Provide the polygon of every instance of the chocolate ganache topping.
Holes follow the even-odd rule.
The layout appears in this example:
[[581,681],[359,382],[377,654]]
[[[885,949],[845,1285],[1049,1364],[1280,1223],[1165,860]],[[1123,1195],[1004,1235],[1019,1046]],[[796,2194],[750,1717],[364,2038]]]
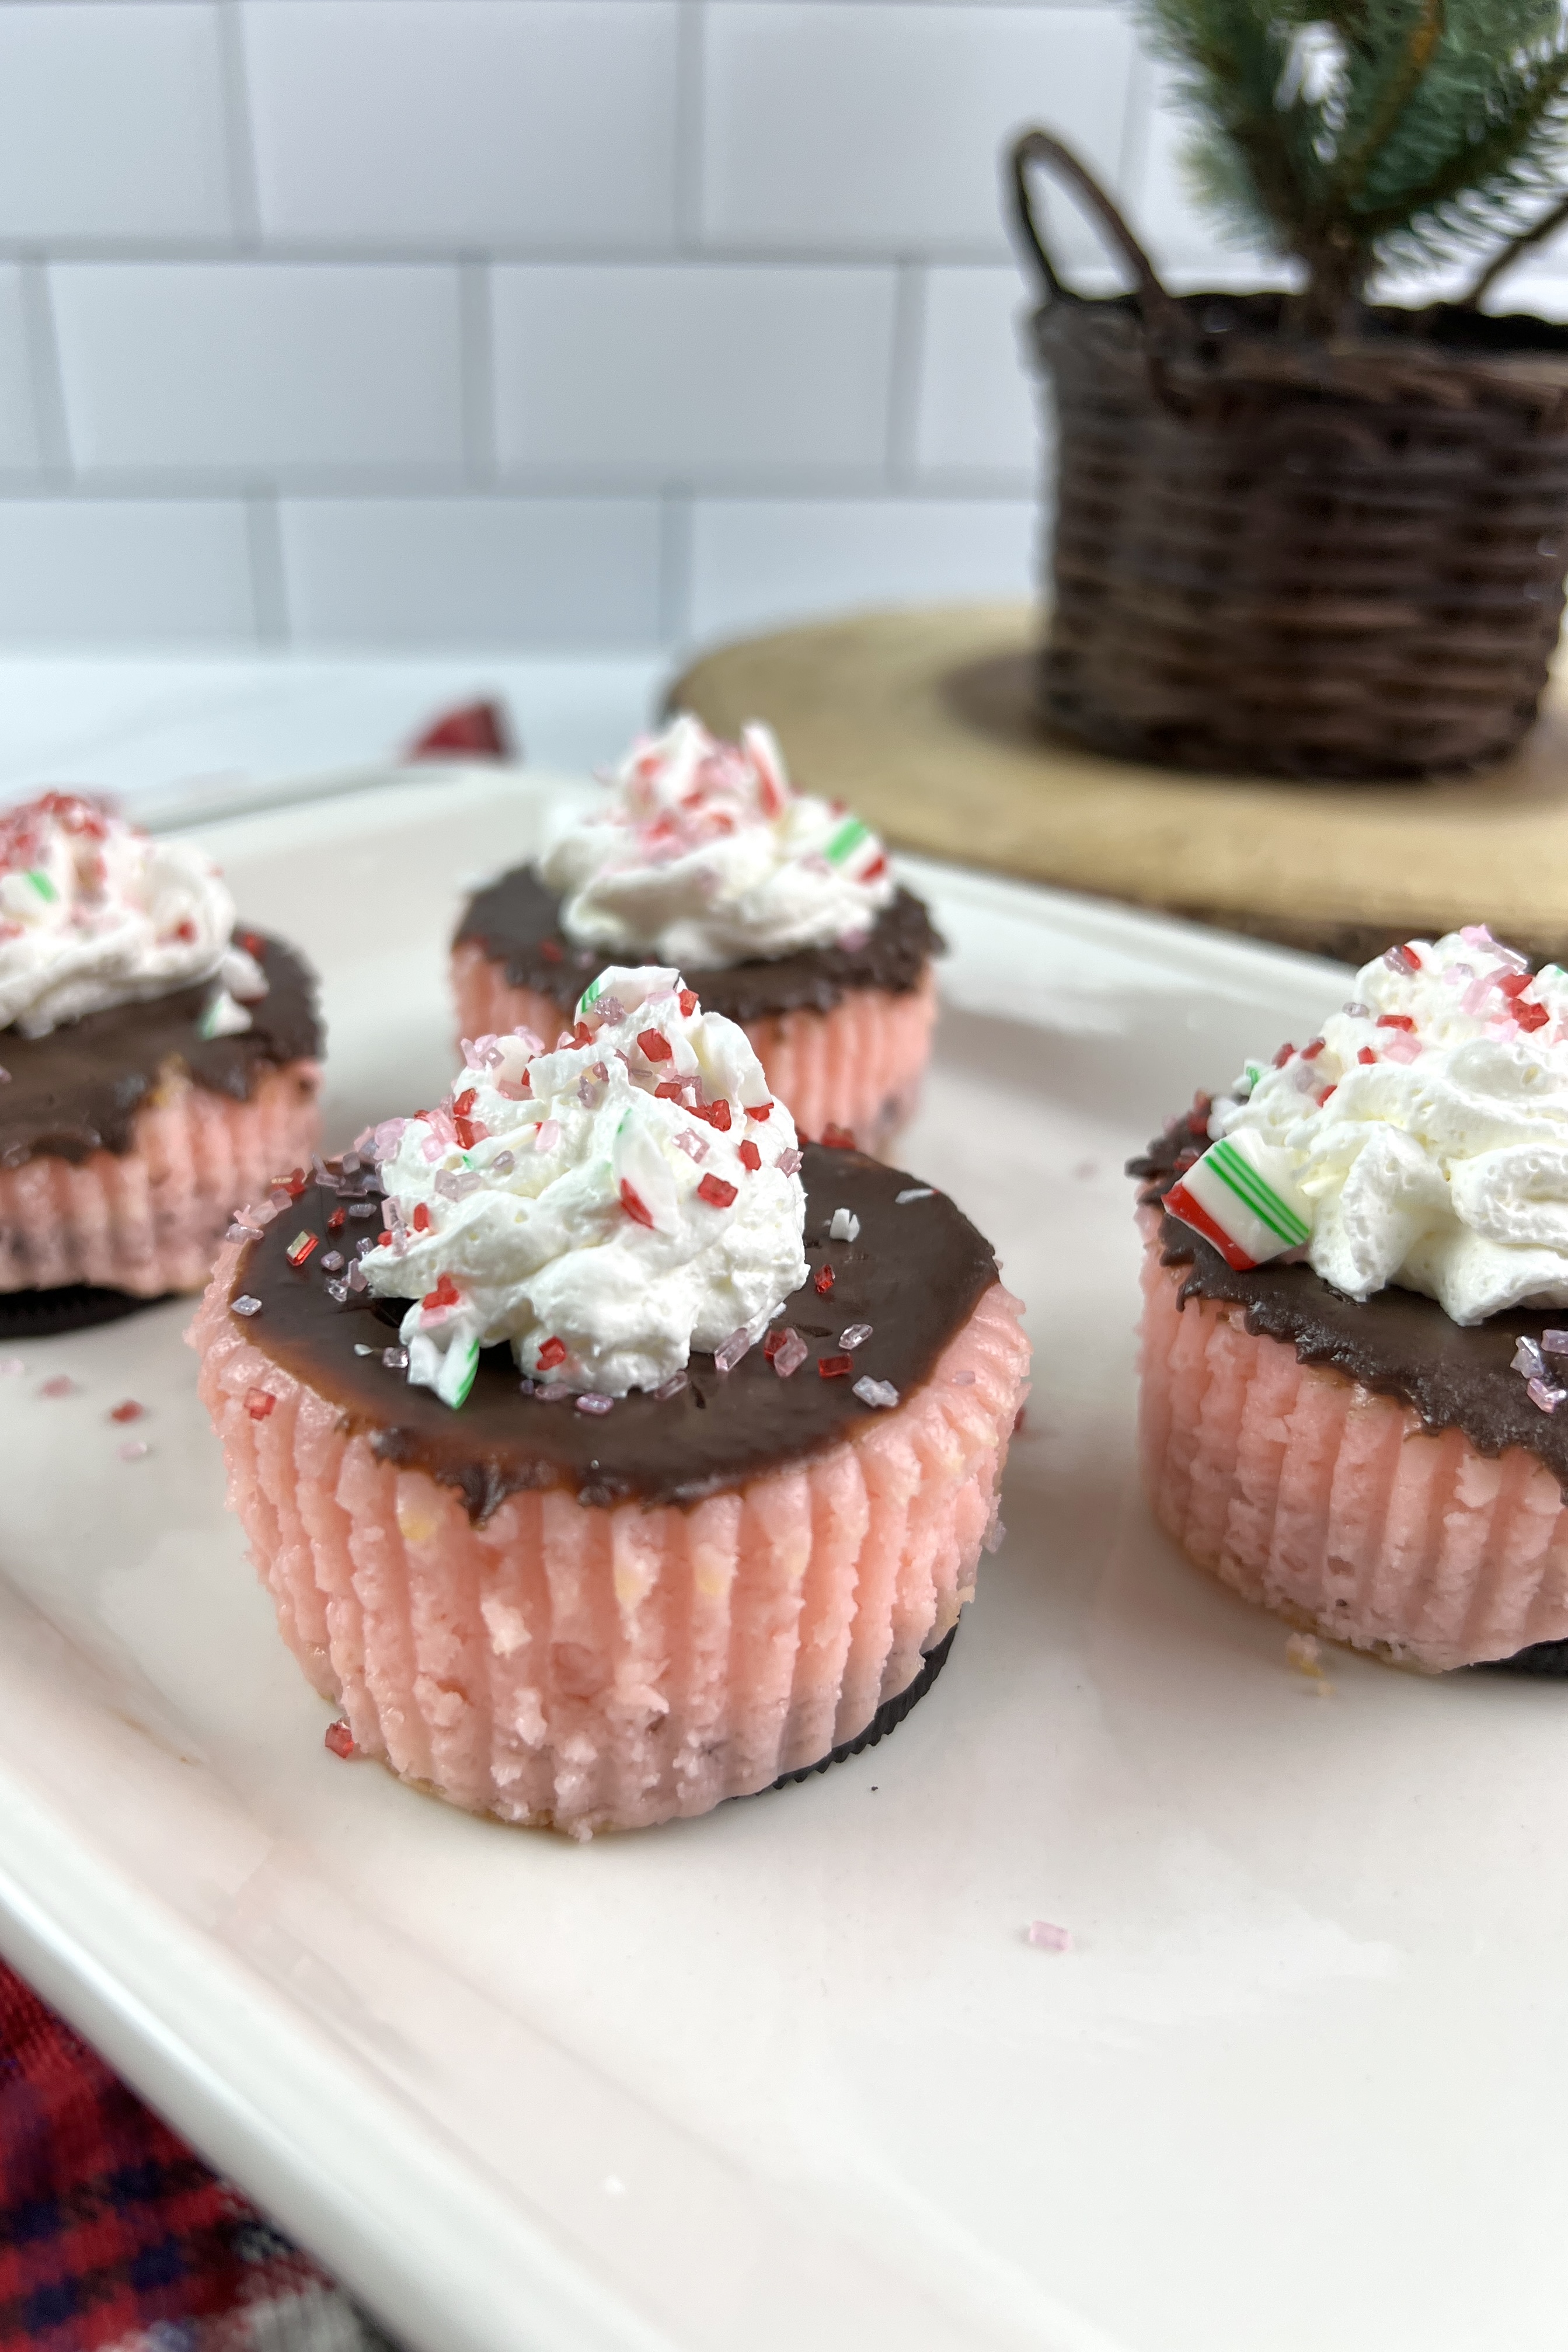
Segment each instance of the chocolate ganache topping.
[[[919,985],[930,959],[943,949],[922,900],[901,887],[858,944],[805,948],[772,959],[756,958],[718,968],[684,965],[684,977],[708,1008],[742,1024],[801,1009],[828,1013],[851,991],[868,988],[904,994]],[[526,866],[512,870],[473,898],[466,910],[454,944],[476,941],[489,961],[504,964],[509,983],[535,990],[554,1001],[568,1022],[584,980],[606,960],[602,950],[576,947],[560,929],[561,899]],[[617,950],[616,961],[633,965],[661,961],[651,948]]]
[[[1211,1243],[1173,1216],[1162,1216],[1160,1239],[1163,1265],[1188,1267],[1179,1294],[1242,1307],[1247,1331],[1291,1345],[1302,1363],[1323,1366],[1412,1407],[1428,1432],[1457,1428],[1487,1457],[1518,1445],[1535,1454],[1552,1473],[1568,1500],[1568,1413],[1542,1412],[1532,1402],[1512,1360],[1521,1336],[1539,1343],[1545,1329],[1564,1324],[1563,1311],[1511,1308],[1471,1326],[1455,1323],[1434,1298],[1392,1285],[1358,1302],[1338,1293],[1307,1265],[1270,1262],[1246,1271],[1233,1269]],[[1208,1139],[1208,1104],[1201,1096],[1191,1116],[1179,1119],[1126,1168],[1142,1181],[1139,1204],[1154,1209]]]
[[175,1074],[243,1102],[264,1069],[317,1055],[321,1041],[313,974],[298,953],[280,942],[247,932],[239,937],[265,971],[268,992],[247,1005],[251,1025],[242,1033],[203,1037],[199,1023],[215,992],[212,981],[90,1013],[32,1040],[11,1029],[0,1033],[0,1060],[10,1076],[0,1087],[0,1165],[16,1169],[38,1153],[79,1163],[101,1148],[119,1154],[131,1150],[135,1113]]
[[[383,1362],[407,1303],[349,1290],[340,1303],[326,1286],[346,1287],[327,1257],[353,1262],[359,1238],[381,1233],[379,1179],[368,1173],[343,1176],[338,1186],[312,1183],[241,1253],[230,1296],[260,1302],[243,1318],[247,1339],[280,1368],[338,1408],[348,1433],[367,1433],[381,1459],[420,1469],[461,1491],[470,1518],[481,1522],[510,1492],[566,1487],[584,1505],[685,1505],[823,1451],[877,1412],[853,1391],[863,1375],[891,1384],[904,1398],[929,1378],[939,1355],[998,1276],[993,1250],[951,1201],[858,1152],[810,1145],[805,1150],[806,1283],[789,1298],[773,1328],[797,1330],[809,1353],[794,1375],[781,1379],[759,1344],[725,1373],[709,1354],[692,1354],[684,1385],[673,1395],[633,1391],[599,1414],[577,1411],[573,1397],[523,1393],[509,1346],[485,1349],[468,1400],[456,1411]],[[859,1225],[853,1240],[833,1240],[828,1230],[841,1207]],[[851,1353],[839,1348],[840,1333],[860,1324],[870,1331]],[[820,1359],[842,1359],[847,1369],[828,1378],[817,1370]],[[317,1243],[295,1266],[301,1234]]]

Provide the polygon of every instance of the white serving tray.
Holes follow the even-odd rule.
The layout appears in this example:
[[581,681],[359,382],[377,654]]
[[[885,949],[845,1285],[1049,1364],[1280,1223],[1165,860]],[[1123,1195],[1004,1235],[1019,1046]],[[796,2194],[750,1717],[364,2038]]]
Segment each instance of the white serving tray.
[[[1568,1689],[1495,1675],[1428,1682],[1336,1655],[1328,1698],[1287,1666],[1284,1629],[1191,1571],[1153,1530],[1137,1490],[1132,1446],[1136,1253],[1121,1161],[1170,1111],[1338,1000],[1335,968],[1043,891],[919,866],[953,949],[928,1104],[901,1156],[970,1210],[1029,1304],[1037,1385],[1007,1476],[1005,1547],[987,1562],[944,1677],[890,1741],[815,1781],[660,1831],[578,1845],[468,1820],[322,1748],[326,1711],[283,1652],[225,1508],[219,1455],[195,1399],[181,1307],[19,1349],[26,1370],[0,1381],[0,1946],[170,2115],[421,2352],[1418,2352],[1562,2347],[1568,1882],[1559,1857],[1568,1782]],[[246,915],[293,936],[321,969],[331,1035],[330,1140],[434,1092],[450,1072],[443,948],[461,887],[532,844],[550,788],[512,776],[395,786],[212,828]],[[1032,1917],[1065,1925],[1076,1948],[1058,1957],[1023,1940]],[[132,1430],[105,1417],[128,1394],[152,1408]]]

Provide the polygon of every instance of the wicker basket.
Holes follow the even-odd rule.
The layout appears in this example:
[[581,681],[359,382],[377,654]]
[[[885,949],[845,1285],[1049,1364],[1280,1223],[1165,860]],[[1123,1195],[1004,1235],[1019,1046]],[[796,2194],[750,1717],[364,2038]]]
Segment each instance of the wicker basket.
[[[1054,390],[1058,423],[1054,590],[1041,680],[1047,716],[1074,736],[1124,757],[1188,768],[1332,779],[1416,777],[1491,762],[1515,747],[1532,722],[1559,629],[1568,555],[1568,329],[1528,316],[1489,317],[1469,300],[1420,310],[1371,310],[1354,341],[1324,344],[1289,333],[1284,296],[1214,293],[1172,298],[1112,203],[1068,149],[1033,131],[1013,151],[1019,224],[1045,288],[1032,327],[1038,367]],[[1134,293],[1089,300],[1062,284],[1031,212],[1026,167],[1045,163],[1088,204],[1136,276]]]

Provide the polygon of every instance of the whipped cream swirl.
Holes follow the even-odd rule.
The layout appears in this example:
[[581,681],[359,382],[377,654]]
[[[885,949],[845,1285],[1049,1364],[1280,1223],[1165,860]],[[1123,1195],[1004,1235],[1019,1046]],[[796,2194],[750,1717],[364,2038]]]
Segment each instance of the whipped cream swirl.
[[1362,969],[1352,999],[1302,1047],[1283,1046],[1270,1068],[1250,1064],[1230,1097],[1214,1104],[1210,1134],[1249,1137],[1258,1161],[1309,1205],[1308,1262],[1326,1282],[1358,1301],[1391,1283],[1436,1297],[1455,1323],[1470,1324],[1518,1305],[1568,1306],[1568,973],[1550,963],[1532,976],[1528,960],[1473,925],[1434,942],[1415,940]]
[[563,896],[561,924],[569,939],[613,952],[646,947],[668,963],[698,970],[844,942],[868,934],[896,889],[880,840],[845,809],[792,789],[776,740],[762,724],[746,725],[739,745],[715,740],[696,718],[684,713],[658,739],[639,739],[615,776],[611,805],[572,825],[540,861],[543,880]]
[[251,1026],[243,1003],[266,994],[268,983],[254,958],[230,944],[236,908],[217,868],[195,847],[172,841],[154,841],[94,799],[51,792],[0,815],[0,1025],[36,1038],[82,1016],[214,979],[219,983],[201,1019],[204,1034],[233,1034]]
[[414,1300],[401,1326],[410,1377],[457,1407],[466,1399],[481,1348],[510,1341],[520,1370],[542,1389],[613,1398],[661,1386],[681,1371],[693,1349],[718,1351],[726,1366],[739,1359],[806,1275],[800,1152],[789,1111],[770,1097],[761,1065],[742,1028],[701,1008],[674,969],[610,967],[581,1000],[574,1030],[550,1051],[525,1031],[467,1045],[468,1067],[443,1106],[375,1130],[389,1230],[362,1262],[373,1290]]

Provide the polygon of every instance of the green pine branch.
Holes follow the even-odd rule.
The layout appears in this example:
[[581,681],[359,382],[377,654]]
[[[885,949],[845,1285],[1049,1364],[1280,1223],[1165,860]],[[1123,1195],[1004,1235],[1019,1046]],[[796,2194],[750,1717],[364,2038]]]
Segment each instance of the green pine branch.
[[1522,234],[1560,195],[1568,142],[1568,48],[1556,0],[1346,0],[1326,6],[1305,0],[1138,0],[1155,48],[1172,64],[1194,125],[1189,164],[1196,185],[1238,231],[1303,264],[1308,278],[1304,320],[1319,332],[1344,325],[1372,273],[1393,259],[1437,260]]

